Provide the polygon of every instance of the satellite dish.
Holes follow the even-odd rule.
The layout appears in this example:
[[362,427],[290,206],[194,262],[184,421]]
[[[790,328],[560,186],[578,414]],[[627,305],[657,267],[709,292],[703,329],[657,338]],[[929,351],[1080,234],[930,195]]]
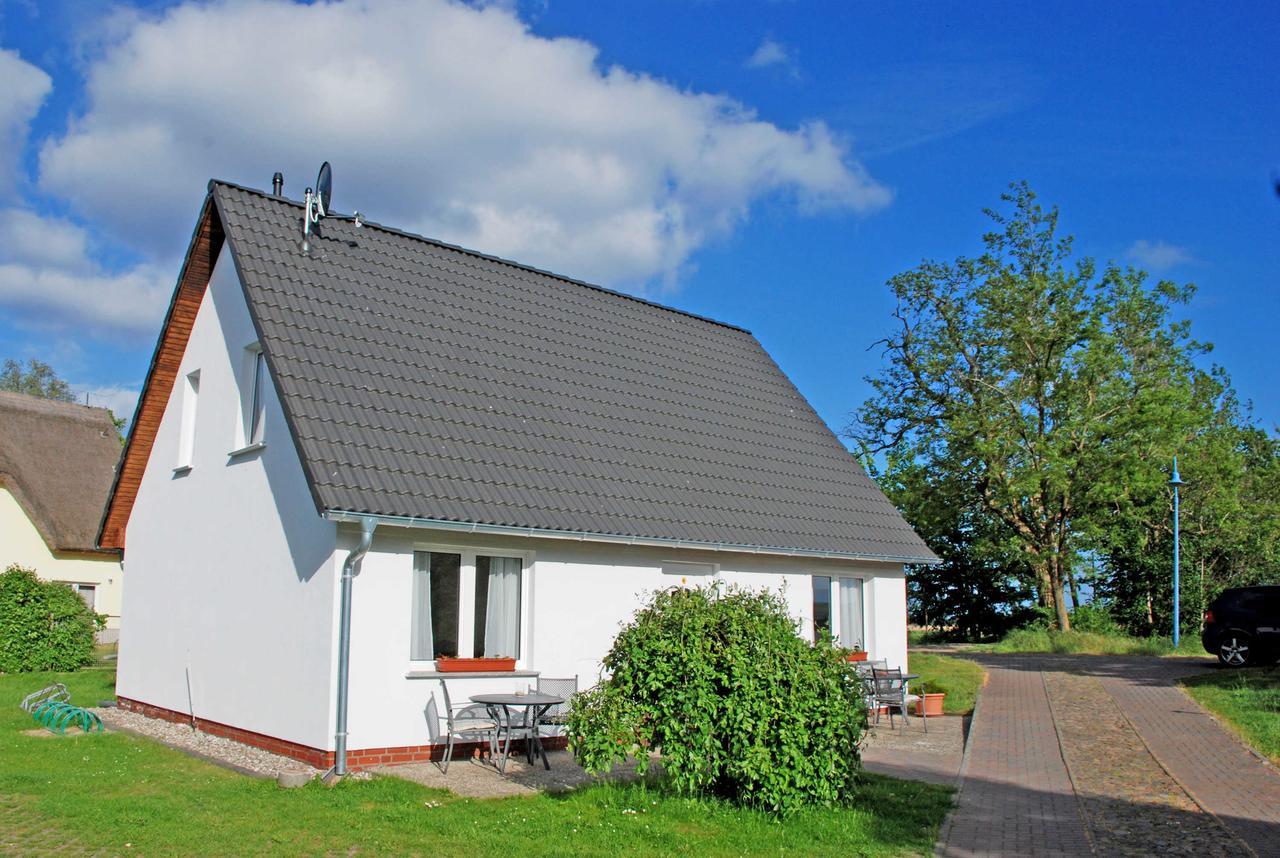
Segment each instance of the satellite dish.
[[316,199],[318,219],[327,215],[330,209],[332,196],[332,172],[329,162],[325,161],[320,168],[316,182]]

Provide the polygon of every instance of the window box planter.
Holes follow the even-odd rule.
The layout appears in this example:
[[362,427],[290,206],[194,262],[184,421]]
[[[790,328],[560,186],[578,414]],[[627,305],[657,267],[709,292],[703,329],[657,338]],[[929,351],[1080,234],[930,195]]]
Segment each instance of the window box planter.
[[945,697],[945,692],[940,693],[923,693],[916,702],[916,714],[928,717],[941,717],[943,714],[943,701]]
[[846,660],[849,662],[865,662],[868,658],[868,653],[865,651],[857,651],[855,652],[851,652],[846,655]]
[[436,668],[438,672],[445,673],[476,672],[511,672],[515,670],[516,659],[500,657],[488,658],[467,658],[441,657],[436,659]]

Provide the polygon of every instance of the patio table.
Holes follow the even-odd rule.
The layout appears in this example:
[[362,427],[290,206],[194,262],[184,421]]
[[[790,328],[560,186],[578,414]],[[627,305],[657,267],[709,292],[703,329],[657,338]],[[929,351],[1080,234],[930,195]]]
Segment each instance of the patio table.
[[526,744],[526,753],[529,764],[533,765],[537,756],[541,756],[546,770],[550,769],[546,753],[541,742],[538,728],[540,719],[551,707],[565,702],[565,698],[534,692],[520,694],[510,693],[480,694],[469,697],[472,702],[484,705],[492,709],[499,706],[503,709],[508,741],[503,756],[502,770],[505,764],[510,745],[512,727],[511,708],[524,708],[527,716],[521,723],[529,728],[529,737]]

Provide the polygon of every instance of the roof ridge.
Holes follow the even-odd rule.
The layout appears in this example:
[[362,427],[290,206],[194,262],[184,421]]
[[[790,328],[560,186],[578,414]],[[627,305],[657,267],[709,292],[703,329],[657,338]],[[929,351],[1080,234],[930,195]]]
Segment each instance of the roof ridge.
[[57,400],[14,391],[0,390],[0,407],[10,406],[32,412],[42,412],[54,415],[78,419],[88,422],[109,419],[107,407],[86,405],[76,401]]
[[[361,219],[361,228],[374,228],[387,233],[424,242],[431,245],[463,253],[470,256],[529,272],[550,277],[563,282],[583,287],[697,320],[751,335],[751,331],[744,327],[589,282],[509,259],[385,225],[377,222]],[[259,189],[220,179],[211,179],[208,186],[211,193],[216,184],[271,200],[302,207],[303,202],[281,196],[276,196]]]

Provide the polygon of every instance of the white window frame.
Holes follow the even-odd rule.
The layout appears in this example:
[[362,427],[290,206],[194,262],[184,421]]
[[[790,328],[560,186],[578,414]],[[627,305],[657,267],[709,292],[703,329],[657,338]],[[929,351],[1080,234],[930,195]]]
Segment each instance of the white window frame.
[[[832,621],[832,631],[840,646],[851,647],[857,642],[865,652],[871,650],[868,644],[869,630],[867,602],[868,578],[865,574],[845,573],[834,573],[829,576],[832,581],[831,603]],[[860,605],[862,616],[862,641],[844,641],[842,594],[844,581],[851,579],[861,581]]]
[[265,448],[266,404],[268,396],[267,385],[270,380],[261,343],[256,342],[245,347],[239,377],[239,417],[236,429],[236,447],[231,456]]
[[[412,606],[412,593],[415,552],[429,552],[461,555],[459,581],[458,658],[479,657],[474,653],[476,564],[476,556],[517,558],[521,560],[520,603],[520,654],[516,663],[516,670],[525,670],[532,661],[533,619],[534,613],[533,584],[536,552],[481,546],[464,546],[435,543],[415,542],[409,555],[406,604]],[[404,612],[406,633],[404,637],[404,653],[409,670],[435,669],[435,659],[414,660],[410,655],[413,632],[411,609]]]
[[184,473],[192,469],[195,445],[196,425],[198,417],[199,392],[201,371],[197,369],[186,374],[181,395],[181,414],[179,444],[177,466],[173,469],[178,473]]
[[84,599],[82,588],[88,588],[93,590],[94,600],[92,605],[86,601],[91,611],[97,612],[97,600],[99,585],[95,583],[82,582],[70,583],[71,587],[83,601]]

